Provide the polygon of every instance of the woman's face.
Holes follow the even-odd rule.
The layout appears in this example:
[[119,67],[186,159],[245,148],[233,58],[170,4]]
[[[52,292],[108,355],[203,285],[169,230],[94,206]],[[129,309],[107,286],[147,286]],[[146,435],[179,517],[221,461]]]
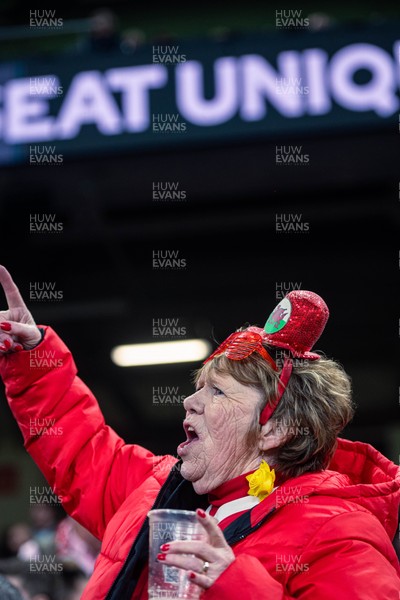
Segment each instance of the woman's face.
[[184,400],[184,407],[187,414],[183,425],[188,439],[177,447],[177,452],[183,462],[181,470],[182,476],[193,483],[193,487],[198,494],[203,494],[215,488],[225,481],[258,467],[260,460],[260,451],[256,444],[249,448],[248,435],[262,397],[262,392],[238,382],[232,376],[219,374],[211,368],[206,375],[201,375],[196,387],[196,392]]

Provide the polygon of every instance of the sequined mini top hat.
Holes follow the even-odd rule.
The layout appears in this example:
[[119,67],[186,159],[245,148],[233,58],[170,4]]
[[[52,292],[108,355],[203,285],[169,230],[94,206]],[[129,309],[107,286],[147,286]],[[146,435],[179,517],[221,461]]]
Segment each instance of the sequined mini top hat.
[[266,334],[262,338],[270,345],[289,350],[295,357],[313,360],[317,360],[320,356],[310,351],[322,334],[329,317],[329,310],[323,299],[314,292],[303,290],[296,290],[289,293],[276,307],[268,318],[264,328]]
[[277,348],[281,348],[287,351],[278,382],[278,391],[276,397],[270,400],[260,415],[260,424],[265,424],[272,415],[285,391],[293,369],[293,357],[311,360],[319,360],[319,355],[310,351],[321,335],[329,317],[329,310],[323,299],[314,292],[303,290],[294,290],[288,294],[274,309],[268,318],[263,329],[253,326],[241,331],[234,332],[203,362],[206,363],[214,358],[223,354],[231,360],[243,360],[254,352],[258,353],[271,364],[275,371],[279,371],[277,364],[263,344]]

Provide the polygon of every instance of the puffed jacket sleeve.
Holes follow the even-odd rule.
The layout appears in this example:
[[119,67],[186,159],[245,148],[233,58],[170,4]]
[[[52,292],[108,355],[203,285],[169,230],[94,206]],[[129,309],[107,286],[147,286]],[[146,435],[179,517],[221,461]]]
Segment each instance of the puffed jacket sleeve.
[[[357,512],[357,527],[354,531],[355,512],[351,512],[333,516],[321,527],[296,562],[296,569],[289,573],[284,581],[278,581],[264,568],[262,555],[269,550],[267,539],[263,548],[259,544],[251,550],[255,555],[239,553],[234,561],[202,596],[203,600],[253,600],[267,599],[280,600],[298,599],[305,600],[372,600],[399,600],[400,580],[396,569],[378,549],[382,547],[382,529],[376,518],[370,514]],[[393,554],[392,548],[387,548],[388,555]]]
[[44,338],[34,350],[7,354],[0,358],[0,374],[5,385],[6,395],[12,412],[22,432],[25,447],[43,473],[54,492],[61,498],[64,510],[101,540],[107,524],[129,494],[149,476],[164,478],[177,459],[171,456],[157,456],[139,445],[126,444],[105,422],[97,401],[89,389],[77,376],[77,371],[72,355],[64,343],[50,327],[44,327]]

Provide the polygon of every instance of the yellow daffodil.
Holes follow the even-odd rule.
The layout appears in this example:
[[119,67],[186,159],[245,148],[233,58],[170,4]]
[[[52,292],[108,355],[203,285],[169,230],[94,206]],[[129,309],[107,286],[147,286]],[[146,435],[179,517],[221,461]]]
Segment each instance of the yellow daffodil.
[[274,486],[275,476],[275,472],[273,468],[271,471],[269,466],[263,459],[259,468],[255,472],[248,476],[245,477],[249,483],[249,488],[248,495],[254,496],[258,497],[261,501],[265,499],[272,491]]

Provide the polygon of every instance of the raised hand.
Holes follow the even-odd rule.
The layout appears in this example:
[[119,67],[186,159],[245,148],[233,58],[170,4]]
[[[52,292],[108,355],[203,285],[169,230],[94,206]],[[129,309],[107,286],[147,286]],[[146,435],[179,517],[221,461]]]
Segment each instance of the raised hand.
[[27,308],[10,274],[4,266],[0,265],[0,283],[4,291],[8,305],[8,310],[0,311],[0,355],[10,351],[18,351],[24,349],[30,350],[37,345],[41,339],[41,335],[31,314]]

